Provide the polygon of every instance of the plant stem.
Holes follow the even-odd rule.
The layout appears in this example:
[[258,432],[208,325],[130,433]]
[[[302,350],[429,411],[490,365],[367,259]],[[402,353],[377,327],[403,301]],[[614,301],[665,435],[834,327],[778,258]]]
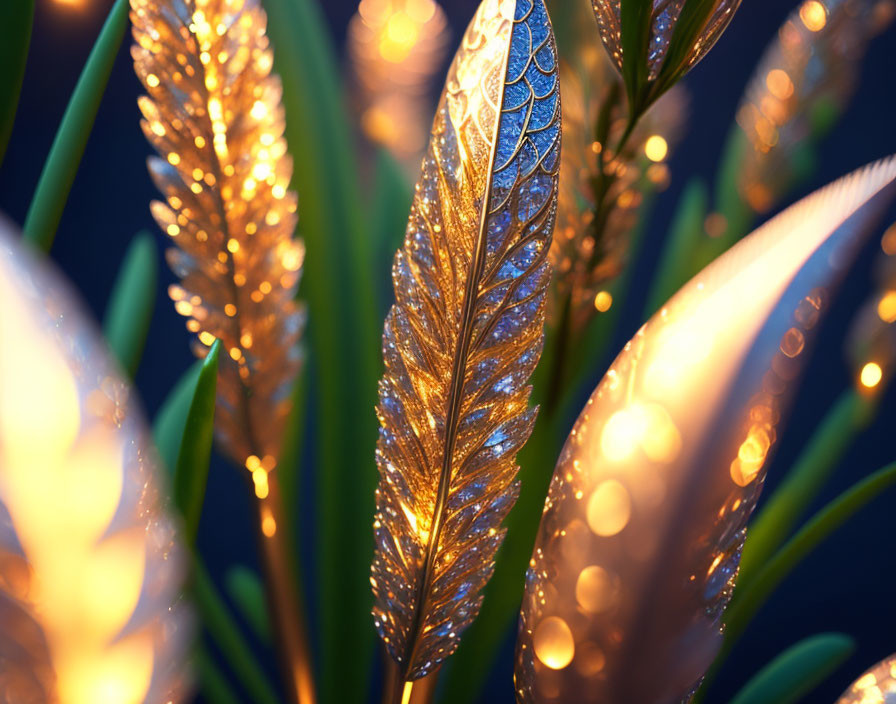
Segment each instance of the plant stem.
[[306,628],[302,611],[299,606],[300,601],[298,585],[295,579],[295,569],[289,558],[288,541],[278,477],[275,471],[268,474],[268,494],[263,497],[257,497],[258,521],[261,550],[266,576],[265,585],[279,647],[278,651],[291,700],[303,704],[314,704],[316,699],[310,655],[307,643]]
[[24,238],[43,251],[50,249],[91,130],[116,57],[128,24],[128,0],[116,0],[85,65],[68,105],[44,167],[27,214],[23,230]]
[[387,654],[385,658],[386,662],[382,704],[430,704],[434,699],[440,669],[422,678],[416,680],[406,681],[402,678],[398,664]]

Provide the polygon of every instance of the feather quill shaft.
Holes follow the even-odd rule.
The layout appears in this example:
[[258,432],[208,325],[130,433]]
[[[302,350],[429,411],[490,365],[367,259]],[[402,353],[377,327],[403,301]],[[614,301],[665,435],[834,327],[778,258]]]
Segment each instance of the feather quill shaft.
[[305,317],[295,300],[304,254],[302,242],[294,240],[297,196],[288,190],[293,165],[283,136],[285,124],[280,79],[271,72],[273,58],[266,33],[267,21],[259,0],[131,0],[135,68],[148,94],[139,100],[144,134],[162,158],[150,159],[150,174],[168,202],[151,204],[155,220],[177,245],[168,251],[169,264],[182,281],[168,290],[178,312],[188,318],[187,328],[198,336],[193,350],[202,358],[217,338],[228,353],[222,356],[217,387],[216,440],[228,457],[251,473],[268,589],[278,631],[282,668],[292,700],[311,703],[315,697],[303,621],[283,533],[285,528],[276,470],[293,386],[300,363],[298,343]]
[[380,383],[377,512],[374,524],[377,548],[372,568],[375,626],[400,669],[400,683],[430,674],[455,650],[461,633],[475,617],[503,535],[501,523],[517,497],[515,454],[529,436],[536,413],[528,408],[528,380],[541,351],[545,295],[550,273],[547,257],[555,215],[560,134],[556,46],[543,0],[485,0],[472,21],[448,75],[411,212],[404,246],[396,256],[393,272],[396,301],[387,318],[384,334],[385,375]]
[[748,520],[760,494],[768,459],[819,320],[840,279],[875,220],[896,194],[896,157],[855,172],[788,209],[706,268],[667,303],[624,348],[582,411],[556,466],[527,577],[517,651],[516,687],[521,702],[674,704],[689,699],[721,644],[722,618],[734,585]]

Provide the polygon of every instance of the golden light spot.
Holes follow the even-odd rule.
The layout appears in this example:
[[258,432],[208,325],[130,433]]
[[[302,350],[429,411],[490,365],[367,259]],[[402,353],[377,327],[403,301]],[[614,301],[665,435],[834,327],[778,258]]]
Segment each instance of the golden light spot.
[[229,317],[235,317],[237,310],[235,304],[227,303],[224,308],[225,315]]
[[881,246],[884,253],[891,256],[896,254],[896,223],[887,229],[881,240]]
[[169,236],[174,237],[178,236],[180,232],[180,227],[173,223],[167,226],[166,231]]
[[896,322],[896,290],[890,290],[881,299],[878,305],[878,314],[881,320],[887,323],[891,323]]
[[574,663],[575,667],[580,673],[586,677],[593,677],[602,671],[606,663],[606,657],[602,649],[590,641],[585,643],[578,648]]
[[263,469],[259,467],[252,472],[252,477],[256,496],[260,499],[266,499],[269,493],[268,473]]
[[146,78],[146,85],[152,88],[157,87],[160,83],[159,78],[154,74],[148,74]]
[[572,633],[566,622],[558,617],[549,617],[540,622],[533,635],[533,645],[536,657],[549,668],[556,670],[560,670],[568,666],[575,656],[575,646]]
[[644,147],[645,154],[651,161],[658,162],[663,161],[666,157],[668,153],[668,145],[666,140],[660,135],[652,135],[647,140]]
[[750,484],[758,475],[765,461],[771,442],[767,429],[759,425],[754,425],[750,430],[747,437],[739,448],[737,457],[730,466],[730,474],[734,482],[739,486],[744,487]]
[[250,111],[250,115],[256,120],[261,120],[266,117],[268,113],[268,109],[264,102],[259,100],[254,102],[252,107]]
[[794,86],[787,72],[781,69],[773,69],[766,75],[766,85],[771,94],[780,100],[788,100],[793,94],[794,90]]
[[614,607],[617,603],[619,586],[618,581],[603,568],[599,566],[591,565],[582,570],[577,579],[575,591],[578,604],[586,611],[597,614],[604,612]]
[[227,250],[232,253],[238,252],[240,248],[239,242],[236,239],[230,238],[227,243]]
[[600,312],[607,312],[611,308],[613,301],[612,295],[609,292],[601,290],[595,297],[594,304],[596,309]]
[[638,448],[646,430],[647,420],[641,404],[635,404],[630,407],[616,412],[608,420],[601,434],[601,448],[605,456],[611,461],[618,462],[625,460]]
[[277,524],[269,508],[265,504],[261,509],[262,521],[261,525],[263,536],[270,538],[276,534]]
[[199,333],[199,339],[202,344],[210,347],[215,341],[215,336],[211,333],[207,331],[203,331]]
[[819,31],[825,27],[827,23],[827,11],[824,5],[817,0],[808,0],[800,7],[799,14],[801,19],[806,28],[813,32]]
[[625,528],[629,521],[631,514],[631,500],[628,490],[617,480],[612,479],[601,482],[589,498],[586,513],[587,522],[592,531],[600,537],[610,537],[618,534]]
[[180,163],[181,159],[178,153],[172,152],[167,155],[167,159],[170,164],[176,166]]
[[206,141],[202,136],[199,136],[195,137],[194,142],[195,146],[200,149],[204,148],[206,145]]
[[860,373],[860,381],[863,386],[870,389],[875,387],[881,382],[883,375],[882,369],[878,363],[870,362],[864,365]]

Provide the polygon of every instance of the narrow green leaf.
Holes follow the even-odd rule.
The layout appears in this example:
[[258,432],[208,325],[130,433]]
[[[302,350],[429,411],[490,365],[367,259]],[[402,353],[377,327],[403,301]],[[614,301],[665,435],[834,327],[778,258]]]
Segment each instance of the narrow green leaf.
[[626,86],[630,107],[630,123],[634,122],[648,106],[642,104],[642,98],[645,94],[648,82],[648,61],[653,3],[639,0],[629,0],[621,3],[620,19],[621,31],[621,46],[623,55],[622,70],[623,79]]
[[153,237],[148,232],[141,232],[133,240],[126,254],[113,287],[103,320],[103,332],[109,346],[125,371],[133,378],[136,374],[143,352],[155,304],[158,267],[158,261]]
[[256,572],[246,567],[237,566],[230,569],[225,578],[227,593],[257,637],[265,643],[271,643],[271,630],[269,613],[267,608],[264,585]]
[[293,387],[291,411],[285,427],[284,437],[277,469],[279,478],[285,519],[287,526],[290,547],[294,551],[298,542],[296,533],[297,525],[297,511],[299,504],[299,494],[301,483],[303,451],[306,433],[308,396],[307,370],[303,368],[297,376]]
[[789,541],[770,559],[756,575],[747,589],[742,592],[736,589],[725,618],[726,626],[725,644],[718,663],[744,631],[752,619],[781,582],[793,571],[798,564],[827,538],[871,501],[896,484],[896,463],[892,463],[854,485],[824,507]]
[[703,234],[708,205],[708,195],[705,183],[700,178],[693,178],[686,186],[680,199],[660,260],[659,268],[653,280],[644,319],[647,319],[656,311],[683,285],[692,277],[694,253]]
[[[379,321],[372,277],[374,259],[369,231],[365,226],[352,139],[335,52],[319,5],[312,0],[264,0],[277,70],[283,80],[287,140],[294,159],[294,186],[300,197],[300,233],[308,248],[301,292],[309,307],[310,362],[316,374],[315,393],[308,410],[316,417],[317,491],[316,495],[319,614],[320,699],[323,703],[360,701],[366,696],[375,635],[371,615],[372,598],[368,579],[373,550],[371,522],[374,511],[376,418],[373,411],[380,360]],[[352,656],[345,658],[345,643],[352,643]]]
[[738,575],[738,589],[748,589],[751,581],[793,531],[799,519],[824,487],[857,434],[870,420],[872,403],[853,390],[844,393],[828,412],[793,466],[749,528]]
[[50,249],[91,130],[116,57],[128,24],[128,0],[116,0],[86,63],[71,98],[55,138],[28,211],[23,231],[25,239],[44,251]]
[[836,633],[826,633],[807,638],[787,649],[764,667],[743,687],[729,704],[793,704],[812,691],[845,662],[855,648],[855,642],[848,636]]
[[174,499],[184,518],[184,533],[189,544],[195,544],[206,488],[214,431],[214,417],[219,354],[221,346],[220,340],[216,340],[203,362],[186,419],[175,469],[173,484]]
[[278,704],[278,698],[264,672],[258,664],[252,651],[245,642],[239,629],[198,556],[193,560],[192,594],[203,625],[226,659],[232,673],[239,681],[256,704]]
[[653,99],[657,98],[673,86],[683,75],[695,44],[720,0],[687,0],[678,18],[664,59],[656,83],[656,87]]
[[198,360],[183,374],[169,393],[155,417],[153,424],[153,436],[161,458],[170,475],[173,475],[176,467],[185,426],[203,364],[203,360]]
[[194,657],[194,667],[198,677],[200,689],[205,699],[214,704],[239,704],[239,699],[233,694],[232,687],[211,656],[205,648],[198,646]]
[[34,0],[7,0],[0,4],[0,164],[2,164],[13,127],[27,59],[32,29],[34,9]]

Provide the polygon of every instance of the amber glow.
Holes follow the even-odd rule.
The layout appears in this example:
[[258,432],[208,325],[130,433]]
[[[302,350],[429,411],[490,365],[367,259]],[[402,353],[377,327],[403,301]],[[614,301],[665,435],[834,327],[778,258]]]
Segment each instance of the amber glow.
[[881,382],[883,375],[882,369],[878,363],[870,362],[864,365],[860,373],[860,383],[866,388],[870,389],[875,387]]
[[652,135],[646,140],[644,150],[646,155],[651,161],[658,162],[663,161],[666,157],[668,153],[668,143],[661,135]]
[[568,666],[573,659],[575,651],[575,644],[569,627],[564,620],[556,617],[548,617],[537,626],[534,637],[534,645],[535,653],[539,660],[551,669],[560,670]]
[[878,304],[877,310],[880,318],[883,322],[888,323],[896,322],[896,290],[889,290],[881,298]]
[[827,22],[827,11],[824,5],[817,0],[807,0],[800,8],[799,12],[800,18],[809,31],[817,32],[824,28]]
[[610,310],[613,302],[613,297],[608,291],[600,291],[595,297],[594,304],[596,309],[600,312],[606,312]]
[[837,700],[836,704],[892,704],[896,699],[896,655],[892,655],[880,662],[856,680],[842,696]]

